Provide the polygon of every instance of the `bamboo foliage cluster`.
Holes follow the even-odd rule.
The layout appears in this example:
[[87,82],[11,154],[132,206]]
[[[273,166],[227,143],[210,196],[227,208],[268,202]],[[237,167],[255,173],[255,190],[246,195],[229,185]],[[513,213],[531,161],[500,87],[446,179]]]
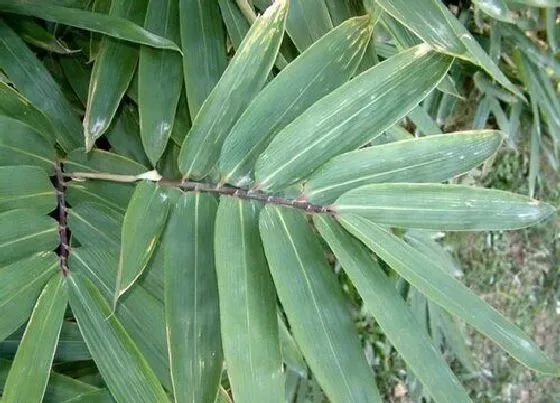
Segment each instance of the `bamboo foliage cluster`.
[[[0,67],[3,73],[0,85],[0,390],[4,402],[66,401],[139,402],[285,402],[307,393],[300,385],[312,378],[317,394],[335,402],[376,402],[382,399],[332,262],[337,261],[362,298],[363,305],[434,401],[471,401],[431,336],[406,301],[405,283],[410,295],[429,300],[430,317],[458,347],[455,353],[469,370],[475,371],[456,326],[459,319],[481,332],[530,369],[551,376],[560,376],[560,369],[525,333],[462,284],[453,273],[453,264],[430,235],[435,231],[511,230],[528,227],[552,216],[556,207],[524,195],[450,183],[451,179],[474,169],[496,153],[509,133],[488,128],[411,138],[400,125],[403,119],[431,119],[419,105],[434,95],[458,96],[453,70],[459,59],[484,72],[488,84],[512,99],[523,100],[525,95],[440,0],[313,1],[293,0],[259,1],[128,0],[0,1]],[[94,382],[65,375],[59,368],[80,364],[94,374]],[[71,39],[65,42],[56,38],[62,29]],[[378,41],[389,34],[391,42]]]

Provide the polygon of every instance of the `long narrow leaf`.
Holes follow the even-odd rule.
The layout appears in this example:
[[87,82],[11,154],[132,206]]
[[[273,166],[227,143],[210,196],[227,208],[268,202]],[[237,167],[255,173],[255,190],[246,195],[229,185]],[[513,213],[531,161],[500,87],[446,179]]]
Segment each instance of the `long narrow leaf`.
[[234,399],[241,402],[284,402],[284,384],[282,362],[276,315],[276,299],[274,287],[267,265],[259,233],[258,222],[259,213],[262,207],[259,203],[227,197],[221,198],[216,219],[215,251],[220,307],[220,317],[223,348]]
[[469,396],[455,377],[440,353],[433,345],[427,333],[419,325],[408,307],[391,282],[383,272],[380,266],[372,259],[371,254],[361,243],[353,238],[337,223],[332,219],[326,216],[316,215],[314,221],[321,235],[326,240],[362,297],[366,308],[374,317],[388,338],[407,363],[409,367],[429,391],[435,401],[444,402],[449,401],[460,402],[470,402]]
[[44,286],[53,275],[60,269],[60,265],[58,257],[53,252],[41,252],[26,259],[20,260],[10,265],[0,267],[0,316],[2,319],[0,322],[0,342],[19,328],[27,319],[31,313],[35,304],[36,299],[40,294]]
[[508,230],[528,227],[550,216],[556,210],[554,206],[531,199],[526,196],[503,191],[477,188],[472,186],[428,184],[374,184],[359,187],[344,194],[334,203],[333,209],[338,214],[355,214],[381,224],[386,224],[394,227],[445,230]]
[[[347,81],[357,69],[371,34],[372,25],[368,17],[358,17],[344,23],[323,37],[289,65],[257,95],[239,119],[224,142],[220,159],[221,181],[239,186],[245,185],[252,181],[254,164],[259,156],[277,133],[315,102]],[[334,53],[337,57],[333,58]]]
[[365,184],[376,183],[399,182],[405,183],[440,182],[470,170],[480,164],[497,150],[501,142],[502,135],[496,131],[484,130],[486,131],[461,132],[407,140],[363,149],[341,155],[332,159],[315,171],[305,183],[302,197],[314,203],[331,203],[339,196],[347,191]]
[[164,402],[168,400],[166,394],[147,362],[110,308],[99,291],[88,278],[80,274],[74,273],[67,277],[69,288],[69,296],[70,304],[83,336],[100,371],[112,394],[118,402]]
[[[145,151],[152,164],[155,165],[162,155],[173,128],[175,114],[182,88],[183,77],[181,56],[174,51],[154,49],[143,45],[140,51],[138,74],[138,105],[140,117],[140,131]],[[179,0],[149,0],[145,23],[146,28],[176,42],[180,40],[179,13]]]
[[[114,117],[119,104],[131,81],[135,70],[139,55],[139,49],[137,45],[121,41],[117,39],[106,36],[102,38],[98,54],[93,67],[88,94],[88,102],[83,125],[84,129],[85,145],[88,151],[93,147],[95,140],[105,133]],[[127,19],[141,25],[144,21],[148,0],[137,0],[133,1],[121,0],[113,0],[111,4],[110,15]]]
[[304,213],[289,208],[267,205],[261,214],[260,221],[260,230],[266,255],[279,297],[291,326],[294,336],[315,376],[328,397],[334,402],[380,402],[379,392],[376,387],[373,374],[366,361],[357,337],[356,331],[337,280],[326,261],[323,249],[308,223]]
[[237,119],[263,86],[275,60],[283,35],[288,5],[288,0],[279,0],[256,20],[218,83],[205,102],[194,121],[190,132],[183,143],[179,157],[179,167],[183,175],[190,178],[201,178],[207,175],[216,163],[222,146],[223,142]]
[[[49,379],[52,361],[58,341],[64,313],[68,302],[67,284],[62,275],[52,277],[43,290],[36,303],[7,378],[2,402],[27,402],[42,401],[43,396]],[[34,379],[30,383],[29,379]]]
[[0,167],[0,212],[21,208],[23,207],[44,213],[52,211],[56,206],[56,194],[54,189],[46,172],[41,168],[34,166],[15,165]]
[[181,45],[183,52],[183,67],[185,84],[191,120],[194,120],[203,103],[216,85],[227,66],[227,58],[225,38],[219,8],[217,1],[184,0],[179,0],[180,10]]
[[183,195],[173,210],[166,233],[166,241],[164,254],[165,276],[164,290],[165,296],[165,312],[170,365],[175,402],[190,402],[213,403],[217,393],[222,369],[222,353],[218,297],[218,288],[214,260],[214,224],[217,207],[215,199],[210,195],[190,192]]
[[0,67],[19,91],[29,100],[33,103],[35,107],[47,115],[54,127],[54,133],[58,142],[66,151],[70,151],[80,146],[82,142],[80,135],[80,123],[77,115],[59,87],[43,64],[12,29],[4,22],[0,20]]
[[282,130],[259,158],[256,165],[256,175],[257,187],[264,190],[278,190],[305,177],[323,163],[335,155],[353,150],[373,139],[404,116],[426,96],[444,76],[452,61],[450,57],[436,53],[426,43],[400,53],[368,70],[315,103],[303,114]]
[[114,304],[116,305],[118,298],[126,292],[134,283],[143,272],[156,246],[165,225],[168,209],[167,195],[153,182],[141,181],[136,187],[125,214],[122,228],[120,256],[117,277]]
[[523,364],[537,371],[554,375],[560,375],[560,367],[541,352],[538,348],[522,331],[449,274],[435,262],[413,248],[384,228],[379,226],[364,218],[353,215],[343,215],[338,218],[345,228],[364,243],[399,274],[431,300],[452,314],[462,319],[490,338]]

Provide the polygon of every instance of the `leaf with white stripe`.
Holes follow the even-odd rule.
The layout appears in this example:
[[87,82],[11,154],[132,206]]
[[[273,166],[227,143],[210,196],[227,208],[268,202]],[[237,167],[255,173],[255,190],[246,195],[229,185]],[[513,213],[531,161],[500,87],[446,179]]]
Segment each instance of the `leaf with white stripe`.
[[435,401],[471,402],[468,395],[448,366],[440,352],[436,350],[427,333],[420,327],[411,311],[390,280],[383,272],[380,266],[372,259],[371,252],[360,242],[353,237],[331,218],[324,215],[314,215],[314,221],[322,237],[326,240],[355,286],[363,299],[365,309],[373,315],[390,342],[394,346],[410,368],[428,390]]
[[347,192],[337,199],[332,208],[337,215],[355,214],[375,222],[401,228],[414,228],[457,231],[494,230],[510,230],[524,228],[535,224],[547,218],[555,212],[556,208],[552,205],[535,200],[523,195],[508,192],[461,185],[415,184],[390,183],[365,185]]
[[32,210],[25,210],[21,209],[0,213],[0,265],[10,263],[38,252],[54,250],[58,246],[60,241],[58,231],[58,226],[57,221],[45,215]]
[[114,303],[115,307],[119,297],[123,295],[135,282],[145,269],[154,250],[165,225],[169,207],[166,193],[157,185],[149,181],[141,181],[137,186],[125,213],[122,227],[119,265],[117,273],[116,287]]
[[136,345],[129,336],[100,292],[88,278],[78,273],[72,273],[67,278],[69,289],[69,296],[70,304],[84,338],[103,378],[117,402],[143,402],[147,403],[168,401],[167,395],[150,367]]
[[276,58],[283,35],[288,5],[288,0],[279,0],[261,16],[253,24],[220,80],[212,91],[194,120],[192,127],[182,146],[178,161],[180,170],[185,177],[199,179],[207,175],[217,162],[223,142],[238,118],[264,85]]
[[311,202],[319,204],[331,203],[342,194],[354,188],[371,183],[399,182],[403,183],[440,182],[466,172],[480,164],[496,152],[502,141],[502,133],[491,130],[469,131],[418,138],[365,148],[337,156],[316,170],[305,183],[302,197]]
[[366,71],[313,104],[307,111],[282,130],[258,159],[256,165],[256,174],[257,188],[264,190],[278,190],[307,176],[319,166],[336,155],[356,149],[376,137],[403,117],[420,103],[445,75],[452,61],[451,57],[434,52],[429,45],[421,44],[398,54]]
[[224,196],[220,200],[216,221],[215,250],[219,294],[222,341],[229,379],[232,387],[234,400],[242,402],[284,402],[284,385],[282,361],[276,313],[276,296],[273,282],[268,269],[259,233],[258,220],[262,203]]
[[56,208],[56,195],[55,190],[51,183],[48,175],[42,168],[35,166],[0,166],[0,212],[17,209],[24,207],[30,209],[43,213],[48,213]]
[[334,402],[381,402],[375,382],[374,376],[364,356],[351,315],[337,280],[325,257],[324,250],[310,226],[304,213],[288,207],[278,207],[268,204],[260,214],[260,232],[272,276],[281,302],[295,338],[314,375],[328,397]]
[[255,98],[239,119],[224,142],[220,158],[221,182],[242,186],[252,182],[253,171],[256,160],[277,133],[307,109],[316,101],[346,82],[355,72],[362,58],[363,53],[371,36],[372,24],[368,16],[350,19],[327,34],[303,53],[278,74]]
[[60,263],[58,258],[53,252],[41,252],[29,258],[18,261],[9,265],[2,265],[0,268],[0,316],[2,319],[0,322],[0,341],[2,341],[24,324],[33,310],[36,300],[44,286],[48,281],[60,268]]
[[[64,315],[68,302],[67,284],[65,278],[60,274],[52,277],[43,290],[36,303],[13,362],[4,387],[2,402],[31,402],[42,401],[50,374],[52,362],[57,345]],[[29,379],[34,379],[30,383]]]
[[217,393],[222,371],[222,344],[220,334],[220,317],[218,297],[218,287],[214,259],[214,223],[218,204],[213,196],[197,192],[190,192],[182,195],[171,214],[168,226],[165,233],[164,268],[165,272],[164,285],[165,313],[170,364],[175,402],[190,402],[213,403]]
[[494,341],[521,363],[534,370],[556,376],[560,375],[560,367],[549,358],[530,340],[526,334],[490,306],[470,290],[450,275],[445,268],[439,266],[437,262],[416,250],[405,242],[391,233],[388,229],[381,227],[366,219],[355,215],[348,214],[339,216],[339,220],[346,229],[365,244],[399,274],[428,298],[452,314],[460,318]]

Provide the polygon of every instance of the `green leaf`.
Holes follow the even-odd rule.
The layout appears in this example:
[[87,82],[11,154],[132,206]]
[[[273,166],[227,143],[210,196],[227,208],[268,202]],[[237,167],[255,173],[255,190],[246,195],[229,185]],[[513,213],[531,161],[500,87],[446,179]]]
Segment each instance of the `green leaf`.
[[[88,95],[88,103],[83,123],[86,150],[90,151],[96,140],[105,133],[114,117],[120,102],[128,87],[135,71],[139,55],[139,47],[134,44],[123,42],[117,39],[105,36],[101,40],[99,50],[92,71]],[[124,0],[113,0],[111,4],[110,15],[127,19],[139,24],[143,23],[148,0],[139,0],[132,2]]]
[[54,210],[57,204],[55,190],[51,183],[47,174],[42,168],[34,166],[0,166],[0,212],[16,209],[23,207],[44,213]]
[[53,144],[43,137],[34,129],[20,121],[4,116],[0,116],[0,166],[19,165],[32,165],[37,166],[43,169],[49,174],[53,174],[55,166],[56,154]]
[[180,51],[174,42],[142,28],[137,21],[130,21],[128,15],[108,15],[67,7],[63,7],[45,2],[40,2],[36,0],[19,0],[15,3],[11,0],[0,0],[0,11],[37,17],[45,20],[60,24],[72,26],[95,32],[98,32],[122,40],[146,45],[158,48]]
[[82,104],[85,108],[87,105],[87,101],[88,91],[91,73],[91,68],[83,63],[80,58],[74,57],[61,57],[59,61],[65,77]]
[[497,20],[508,23],[515,23],[516,19],[514,15],[508,7],[506,0],[474,0],[473,3],[485,13]]
[[202,105],[222,75],[228,64],[225,39],[218,3],[214,1],[180,0],[180,15],[181,45],[183,53],[183,67],[185,84],[191,120],[195,118]]
[[153,182],[143,181],[137,185],[126,211],[122,227],[119,265],[117,273],[116,289],[114,299],[115,307],[119,297],[123,295],[135,282],[143,272],[152,254],[165,225],[168,209],[167,195]]
[[[253,169],[256,160],[277,133],[318,100],[347,81],[357,69],[368,41],[371,36],[372,25],[368,17],[357,17],[349,20],[327,34],[291,63],[258,94],[238,120],[223,144],[220,162],[221,181],[243,187],[252,181]],[[338,55],[335,59],[332,54]]]
[[440,182],[466,172],[480,164],[496,152],[502,141],[502,135],[499,131],[483,130],[481,131],[470,131],[419,138],[365,148],[335,157],[316,170],[305,183],[302,197],[313,203],[322,204],[332,203],[342,194],[354,188],[371,183],[401,182],[403,183]]
[[14,89],[4,82],[0,82],[0,115],[7,116],[21,121],[34,129],[50,143],[54,143],[56,136],[52,125],[48,118],[40,111],[33,106],[31,102]]
[[67,285],[62,275],[52,277],[43,290],[36,303],[7,378],[3,395],[2,402],[29,402],[42,401],[49,377],[54,354],[58,341],[64,313],[68,303]]
[[315,169],[335,155],[353,150],[373,139],[402,118],[426,96],[444,76],[452,61],[451,57],[435,53],[426,43],[400,53],[368,70],[315,103],[303,114],[282,130],[274,139],[257,161],[256,166],[257,188],[263,190],[278,190],[305,177]]
[[560,7],[560,0],[509,0],[515,3],[529,5],[529,6],[540,7]]
[[322,246],[307,222],[305,214],[294,209],[267,205],[261,214],[260,221],[260,231],[266,255],[279,297],[292,329],[295,338],[316,378],[330,400],[338,402],[376,402],[381,400],[375,384],[374,377],[362,351],[353,322],[337,280],[326,260]]
[[0,267],[0,316],[2,319],[0,322],[0,342],[16,330],[27,320],[33,309],[36,299],[47,282],[60,268],[59,258],[53,252],[41,252],[26,259],[20,260],[9,265]]
[[[60,88],[48,71],[21,39],[8,25],[0,20],[0,68],[6,73],[10,80],[21,93],[49,118],[54,128],[54,133],[57,140],[63,149],[69,151],[81,145],[81,124],[73,109]],[[47,127],[43,122],[42,126]]]
[[[83,361],[90,360],[91,356],[75,322],[63,321],[59,338],[54,355],[54,361],[65,361],[69,362],[76,361]],[[0,344],[0,356],[12,359],[15,355],[24,333],[25,328],[21,327],[19,330],[11,335]]]
[[58,227],[57,222],[49,217],[32,210],[13,210],[6,212],[0,213],[0,264],[6,264],[31,255],[37,252],[54,250],[58,246],[59,242]]
[[229,37],[235,50],[238,50],[240,45],[250,28],[250,24],[249,23],[237,5],[235,0],[218,0],[222,17],[226,26]]
[[513,193],[461,185],[419,184],[373,184],[359,187],[344,194],[336,200],[332,208],[338,215],[355,214],[375,222],[401,228],[417,228],[455,231],[460,230],[474,231],[479,230],[511,230],[531,226],[547,218],[556,210],[554,206],[534,200],[526,196]]
[[[115,312],[116,316],[132,339],[166,389],[171,390],[171,382],[167,349],[163,301],[157,299],[144,287],[145,282],[140,280],[139,284],[134,285],[120,301]],[[92,246],[74,248],[69,258],[69,264],[70,270],[87,276],[101,292],[107,303],[112,303],[114,295],[116,274],[118,265],[118,248],[107,248],[103,244],[91,240]],[[149,333],[145,330],[149,323]],[[156,267],[162,270],[164,267]]]
[[440,0],[419,0],[412,2],[405,0],[375,0],[377,4],[407,27],[423,40],[433,46],[438,50],[470,61],[478,65],[488,72],[493,78],[514,94],[523,97],[518,88],[512,84],[509,80],[474,38]]
[[322,237],[326,240],[355,286],[363,299],[366,310],[372,314],[387,337],[401,355],[409,367],[428,390],[435,401],[471,402],[468,395],[450,369],[441,354],[433,345],[428,335],[418,324],[414,316],[390,280],[383,272],[380,266],[372,259],[371,254],[360,242],[353,238],[338,224],[332,219],[324,215],[314,215],[314,222]]
[[250,102],[262,88],[274,63],[283,35],[288,4],[287,0],[279,0],[260,17],[254,23],[228,67],[195,118],[190,132],[183,143],[179,159],[179,167],[184,176],[190,178],[202,178],[208,174],[217,161],[223,141],[239,117]]
[[[120,246],[120,236],[123,217],[120,213],[102,204],[90,203],[80,203],[68,211],[68,224],[73,236],[77,238],[81,245],[84,247],[88,246],[97,247],[108,250],[119,250]],[[112,291],[114,297],[114,288]]]
[[446,269],[441,267],[434,261],[416,250],[394,235],[388,230],[379,226],[364,218],[353,215],[342,215],[339,219],[345,228],[364,243],[399,274],[427,297],[450,313],[460,318],[494,341],[521,363],[534,370],[549,374],[560,375],[560,368],[544,354],[537,347],[524,333],[457,280],[450,276]]
[[[286,23],[286,30],[298,50],[302,52],[308,48],[316,41],[320,39],[325,34],[331,30],[333,26],[328,10],[323,0],[307,1],[309,0],[290,0],[290,6]],[[335,53],[331,53],[331,56],[337,54]]]
[[86,342],[101,374],[112,394],[118,402],[164,402],[168,401],[166,394],[147,362],[110,308],[99,291],[88,278],[76,273],[71,273],[67,278],[69,286],[70,305]]
[[[153,166],[161,157],[172,131],[176,109],[181,94],[183,78],[181,54],[167,50],[159,50],[143,46],[140,51],[138,74],[138,103],[140,118],[140,130],[145,151]],[[146,28],[178,43],[180,38],[179,15],[179,0],[149,0],[145,23]]]
[[[58,39],[50,32],[38,23],[29,18],[23,17],[12,17],[10,20],[10,25],[20,36],[26,42],[34,46],[52,53],[65,54],[72,54],[80,51],[70,49],[67,44]],[[1,0],[0,1],[0,12],[3,9]]]
[[220,318],[218,298],[218,289],[214,259],[214,224],[217,207],[215,199],[211,195],[191,192],[183,195],[172,212],[166,232],[166,240],[164,253],[165,279],[164,285],[165,301],[165,315],[171,372],[175,402],[190,402],[213,403],[218,389],[222,368],[222,350],[220,334]]
[[276,298],[274,286],[267,265],[259,233],[258,221],[259,213],[262,207],[260,203],[224,196],[220,200],[216,221],[215,247],[216,265],[219,293],[221,331],[223,348],[234,399],[241,402],[284,402],[284,381],[276,312]]

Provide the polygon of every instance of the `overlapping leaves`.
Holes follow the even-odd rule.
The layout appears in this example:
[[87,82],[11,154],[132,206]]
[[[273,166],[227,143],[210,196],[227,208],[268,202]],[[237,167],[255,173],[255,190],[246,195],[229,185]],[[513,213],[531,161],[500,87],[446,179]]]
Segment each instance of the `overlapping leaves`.
[[[234,401],[284,401],[290,374],[309,368],[328,399],[335,402],[375,402],[381,399],[344,295],[325,253],[327,244],[360,293],[366,307],[435,401],[469,401],[466,393],[377,261],[381,260],[429,300],[483,332],[530,369],[559,376],[559,367],[542,353],[525,334],[414,247],[396,235],[389,228],[452,230],[514,229],[532,225],[550,216],[555,208],[522,195],[440,183],[476,167],[499,149],[502,135],[496,131],[479,130],[376,145],[378,137],[391,130],[436,88],[442,88],[455,55],[477,63],[511,91],[518,92],[491,60],[438,1],[421,1],[432,12],[421,18],[402,2],[377,1],[381,8],[425,40],[371,67],[363,60],[377,17],[354,17],[332,29],[329,13],[342,12],[329,1],[316,9],[319,26],[303,26],[307,2],[278,0],[244,32],[241,25],[233,41],[237,52],[227,67],[218,6],[187,0],[112,2],[108,16],[27,1],[13,5],[0,1],[0,10],[45,18],[115,36],[89,39],[96,60],[90,77],[72,88],[88,88],[84,125],[87,154],[75,136],[77,117],[60,85],[5,22],[0,27],[14,42],[0,42],[0,66],[19,92],[6,85],[0,88],[7,106],[0,108],[0,187],[0,341],[13,334],[21,338],[2,393],[6,401],[38,400],[63,382],[100,401],[143,401],[210,402],[230,399],[221,386],[224,359]],[[108,389],[90,388],[50,372],[60,333],[70,322],[63,319],[68,301],[81,335],[75,339],[86,347]],[[60,276],[61,262],[52,251],[59,243],[57,222],[46,215],[57,207],[57,193],[47,176],[58,168],[54,140],[67,152],[62,162],[70,183],[66,189],[71,245],[68,276]],[[168,176],[205,180],[178,190],[176,183],[149,172],[148,163]],[[288,50],[282,47],[285,29],[301,55],[285,67]],[[185,94],[181,95],[179,54],[172,51],[181,37]],[[168,73],[168,97],[150,100]],[[105,131],[112,149],[106,152],[93,146]],[[24,371],[32,362],[35,385],[26,389]],[[133,118],[129,102],[138,102],[139,124],[123,124]],[[320,213],[310,221],[301,209]],[[227,0],[219,4],[223,11],[235,5]],[[93,29],[98,22],[112,23],[102,29]],[[162,37],[138,27],[143,23]],[[241,11],[235,8],[230,18],[239,18]],[[194,9],[199,19],[189,24]],[[29,72],[35,65],[39,79]],[[53,100],[41,99],[50,91]]]

